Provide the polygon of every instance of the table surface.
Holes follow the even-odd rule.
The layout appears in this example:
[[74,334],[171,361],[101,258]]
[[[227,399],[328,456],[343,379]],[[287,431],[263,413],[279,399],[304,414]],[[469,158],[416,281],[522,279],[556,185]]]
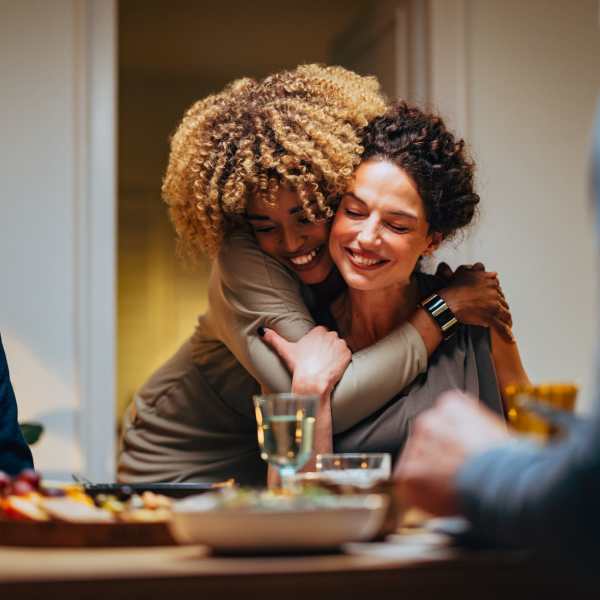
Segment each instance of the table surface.
[[590,586],[598,583],[591,575],[575,574],[561,565],[543,563],[522,552],[492,551],[466,551],[451,547],[445,537],[428,533],[394,537],[395,542],[349,545],[343,553],[314,555],[225,557],[212,556],[207,548],[199,546],[141,548],[63,549],[0,547],[0,598],[13,597],[17,600],[32,598],[80,599],[161,598],[183,594],[203,600],[214,598],[224,599],[238,593],[251,597],[310,600],[364,597],[380,600],[405,598],[408,592],[413,599],[436,598],[504,598],[570,598],[588,594]]

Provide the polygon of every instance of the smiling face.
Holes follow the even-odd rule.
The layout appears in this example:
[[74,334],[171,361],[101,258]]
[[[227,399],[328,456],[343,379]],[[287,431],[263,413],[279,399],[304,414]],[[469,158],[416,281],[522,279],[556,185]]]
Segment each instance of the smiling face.
[[313,285],[323,282],[331,272],[333,265],[327,246],[330,224],[327,220],[310,221],[305,217],[299,195],[285,187],[280,187],[277,193],[275,205],[270,205],[257,198],[253,198],[248,202],[246,218],[251,225],[261,250],[294,271],[304,284]]
[[439,245],[440,235],[430,233],[423,202],[413,181],[403,169],[388,161],[370,160],[361,164],[357,170],[349,190],[343,197],[331,230],[329,246],[332,258],[350,288],[366,291],[384,289],[388,287],[408,284],[419,258],[432,252]]

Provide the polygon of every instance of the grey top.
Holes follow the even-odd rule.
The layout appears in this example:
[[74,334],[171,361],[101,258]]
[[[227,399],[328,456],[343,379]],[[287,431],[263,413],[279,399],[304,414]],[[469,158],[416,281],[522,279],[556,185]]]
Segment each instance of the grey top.
[[[516,440],[481,454],[468,461],[458,473],[457,484],[463,510],[472,522],[477,533],[492,540],[513,544],[530,545],[595,566],[600,546],[600,399],[598,395],[593,417],[572,428],[566,438],[559,442],[543,448],[525,440]],[[597,236],[600,229],[600,105],[596,117],[593,164],[593,180],[595,187]]]
[[[427,371],[419,375],[408,387],[396,394],[388,404],[349,430],[334,436],[334,447],[336,452],[390,452],[394,458],[398,457],[407,440],[413,420],[421,412],[431,407],[442,392],[452,389],[460,389],[480,398],[487,407],[503,416],[503,406],[491,353],[489,330],[481,327],[460,325],[455,335],[440,345],[430,358]],[[426,297],[441,287],[441,281],[432,276],[417,273],[421,297]]]
[[[273,391],[290,391],[291,376],[280,360],[255,333],[259,325],[269,326],[289,340],[296,341],[316,325],[307,304],[314,302],[309,290],[281,264],[261,252],[251,235],[241,232],[231,236],[214,262],[209,283],[209,311],[199,318],[197,329],[190,340],[141,387],[125,415],[118,466],[119,479],[130,482],[156,481],[217,480],[234,477],[243,484],[264,483],[265,467],[259,456],[251,396],[259,391],[258,381]],[[427,367],[427,353],[422,339],[413,326],[407,323],[373,346],[356,353],[332,395],[333,428],[335,432],[345,431],[384,405]]]

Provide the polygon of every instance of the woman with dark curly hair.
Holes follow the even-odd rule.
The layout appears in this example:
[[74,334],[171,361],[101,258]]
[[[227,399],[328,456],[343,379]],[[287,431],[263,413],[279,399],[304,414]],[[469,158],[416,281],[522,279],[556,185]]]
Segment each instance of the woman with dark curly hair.
[[[423,410],[430,407],[442,391],[456,388],[470,392],[499,414],[504,414],[500,392],[508,383],[528,383],[515,340],[508,341],[492,329],[469,325],[460,325],[438,292],[443,283],[438,278],[419,271],[419,260],[433,253],[440,244],[470,224],[477,211],[479,199],[473,188],[474,165],[467,156],[463,140],[456,140],[439,117],[402,102],[393,106],[382,116],[375,118],[363,131],[364,153],[348,190],[343,195],[332,226],[329,241],[330,254],[348,288],[330,305],[334,326],[354,353],[375,343],[400,326],[419,308],[441,327],[445,340],[431,356],[427,370],[385,406],[352,428],[334,437],[336,451],[387,451],[397,456],[406,441],[412,419]],[[290,365],[296,358],[287,354],[284,343],[283,356]],[[268,331],[268,340],[279,347],[277,337]]]
[[[182,246],[193,256],[205,251],[214,258],[209,287],[209,312],[201,316],[193,336],[141,387],[125,416],[118,478],[129,482],[202,480],[235,477],[241,484],[264,482],[265,466],[258,453],[255,418],[250,397],[259,390],[311,392],[327,396],[337,382],[331,401],[334,432],[344,432],[382,406],[427,367],[427,357],[441,340],[439,329],[420,309],[378,343],[351,356],[336,334],[315,326],[320,306],[327,306],[344,287],[327,252],[330,218],[337,201],[346,188],[363,152],[359,131],[386,109],[377,81],[334,66],[305,65],[258,80],[242,79],[190,107],[173,137],[163,193]],[[464,276],[443,292],[459,317],[505,329],[510,318],[494,276],[479,273],[473,281]],[[297,350],[313,359],[297,372],[301,387],[256,333],[265,325],[294,342],[298,340]]]

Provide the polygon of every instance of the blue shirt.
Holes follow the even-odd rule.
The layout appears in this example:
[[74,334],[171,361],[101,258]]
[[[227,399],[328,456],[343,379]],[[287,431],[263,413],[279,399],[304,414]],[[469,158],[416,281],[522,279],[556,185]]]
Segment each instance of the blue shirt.
[[32,455],[23,437],[18,424],[16,401],[9,374],[8,366],[1,338],[0,339],[0,470],[12,475],[19,473],[23,469],[33,467]]

